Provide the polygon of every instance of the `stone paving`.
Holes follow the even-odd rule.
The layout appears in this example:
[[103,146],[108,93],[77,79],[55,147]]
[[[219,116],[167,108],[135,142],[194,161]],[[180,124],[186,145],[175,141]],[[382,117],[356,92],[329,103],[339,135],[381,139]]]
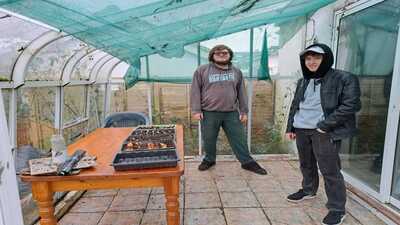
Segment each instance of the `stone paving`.
[[[186,162],[185,174],[181,181],[180,195],[181,225],[314,225],[321,224],[321,220],[327,212],[324,206],[326,199],[322,184],[316,198],[298,204],[290,203],[285,200],[286,195],[298,189],[301,179],[297,161],[269,161],[258,161],[268,170],[268,175],[262,176],[243,170],[238,162],[217,162],[217,165],[208,171],[201,172],[197,170],[198,162]],[[62,225],[166,225],[165,218],[165,212],[164,197],[162,188],[147,189],[94,190],[88,191],[84,195],[58,223]],[[344,225],[381,225],[386,224],[357,202],[348,198],[347,208],[348,213]]]

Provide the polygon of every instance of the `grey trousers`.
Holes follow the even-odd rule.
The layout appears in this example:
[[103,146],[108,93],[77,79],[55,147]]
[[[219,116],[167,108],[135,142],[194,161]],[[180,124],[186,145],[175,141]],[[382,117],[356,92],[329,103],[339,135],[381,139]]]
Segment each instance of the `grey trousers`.
[[346,194],[344,179],[341,173],[341,167],[339,153],[341,141],[333,141],[328,134],[319,132],[314,129],[296,129],[296,142],[299,154],[300,168],[303,176],[302,187],[305,193],[313,194],[317,192],[319,184],[318,166],[323,177],[328,201],[326,205],[329,211],[338,211],[345,212]]

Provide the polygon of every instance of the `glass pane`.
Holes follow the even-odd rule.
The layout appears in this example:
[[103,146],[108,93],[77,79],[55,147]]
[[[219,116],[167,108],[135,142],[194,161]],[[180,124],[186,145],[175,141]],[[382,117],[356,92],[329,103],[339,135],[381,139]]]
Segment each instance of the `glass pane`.
[[148,92],[149,86],[151,87],[157,84],[155,83],[150,83],[138,82],[131,88],[127,90],[127,111],[140,112],[145,114],[148,115]]
[[104,111],[105,91],[105,85],[95,85],[90,87],[90,93],[89,97],[90,101],[88,129],[91,131],[99,127],[101,127],[104,119]]
[[241,69],[244,76],[249,76],[249,62],[250,40],[250,34],[249,30],[236,33],[213,39],[201,43],[201,48],[202,64],[208,63],[208,54],[210,49],[216,45],[221,44],[226,45],[231,48],[234,53],[234,56],[232,60],[233,65]]
[[[129,67],[129,64],[128,64],[124,62],[123,62],[119,64],[114,68],[114,69],[111,74],[111,78],[123,78],[127,71]],[[143,71],[145,67],[142,67],[141,70]]]
[[[277,117],[274,120],[274,102],[275,86],[271,83],[263,81],[253,81],[253,90],[252,113],[252,120],[251,149],[252,153],[259,154],[284,154],[288,153],[288,145],[282,137],[281,132],[281,128],[284,122],[277,119],[282,117]],[[247,83],[247,88],[249,87]]]
[[8,126],[9,128],[9,109],[11,98],[10,100],[11,96],[11,90],[9,89],[1,89],[2,93],[4,108],[6,116]]
[[362,181],[375,190],[379,190],[381,174],[387,118],[395,51],[398,31],[398,23],[400,19],[400,14],[398,10],[400,3],[394,0],[389,0],[343,18],[340,23],[338,51],[337,58],[337,68],[349,71],[359,76],[361,91],[362,110],[358,113],[357,123],[360,133],[349,141],[344,142],[342,146],[342,166],[345,171],[352,176]]
[[120,60],[116,58],[114,58],[110,60],[105,64],[101,67],[98,73],[96,81],[107,81],[109,75],[111,75],[110,73],[113,68],[115,68],[116,64],[121,61]]
[[84,86],[66,86],[64,89],[64,94],[63,117],[63,121],[64,125],[67,125],[81,120],[86,117],[85,111],[86,105],[86,87]]
[[[190,82],[194,71],[196,70],[198,64],[197,55],[197,44],[193,44],[184,47],[183,56],[178,58],[166,58],[161,56],[157,54],[149,56],[149,63],[150,69],[149,69],[151,80],[162,81],[166,80],[177,83]],[[142,71],[140,79],[143,80],[147,80],[146,67],[145,58],[142,58],[141,63],[141,67]]]
[[60,80],[62,71],[65,64],[70,57],[75,53],[87,45],[72,37],[68,36],[57,40],[53,42],[46,46],[37,53],[29,64],[27,68],[25,80]]
[[123,84],[119,84],[117,85],[113,84],[112,86],[111,84],[111,98],[110,113],[114,112],[118,112],[127,111],[127,97],[126,93],[127,93]]
[[18,89],[17,96],[17,146],[31,145],[37,148],[48,150],[50,149],[50,136],[55,133],[54,122],[55,96],[55,88],[22,88]]
[[[28,161],[34,158],[45,157],[50,151],[51,146],[50,141],[51,136],[56,133],[56,129],[54,127],[54,120],[55,98],[56,88],[47,88],[20,88],[17,92],[17,147],[14,153],[16,170],[19,171],[24,168],[28,168]],[[22,204],[23,215],[25,224],[32,224],[37,218],[37,208],[31,197],[31,187],[30,183],[22,182],[17,175],[20,196],[21,200],[26,204]]]
[[84,121],[83,121],[80,123],[67,128],[63,129],[63,136],[67,145],[72,143],[86,134],[87,134],[88,124],[88,120]]
[[39,36],[44,33],[48,29],[42,27],[22,20],[11,16],[3,18],[5,15],[4,13],[0,13],[1,18],[0,23],[0,53],[1,57],[0,64],[0,81],[8,80],[11,78],[11,74],[14,64],[18,57],[28,45],[31,41]]
[[106,55],[106,53],[97,51],[94,51],[81,59],[77,64],[74,69],[71,76],[71,80],[89,80],[90,74],[91,71],[93,67],[98,61],[99,60]]

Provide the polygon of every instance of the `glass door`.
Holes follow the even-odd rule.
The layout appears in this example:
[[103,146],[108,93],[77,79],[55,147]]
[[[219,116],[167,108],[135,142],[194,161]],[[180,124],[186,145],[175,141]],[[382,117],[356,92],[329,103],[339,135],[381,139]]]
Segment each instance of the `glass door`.
[[380,192],[381,184],[383,159],[385,146],[385,139],[388,135],[386,130],[388,118],[389,101],[390,97],[392,84],[394,63],[398,33],[398,24],[400,20],[400,2],[397,0],[388,0],[381,2],[340,18],[336,62],[336,68],[348,71],[358,76],[360,82],[361,92],[362,109],[357,116],[357,126],[360,132],[357,136],[342,144],[341,158],[343,171],[348,175],[354,178],[378,193]]

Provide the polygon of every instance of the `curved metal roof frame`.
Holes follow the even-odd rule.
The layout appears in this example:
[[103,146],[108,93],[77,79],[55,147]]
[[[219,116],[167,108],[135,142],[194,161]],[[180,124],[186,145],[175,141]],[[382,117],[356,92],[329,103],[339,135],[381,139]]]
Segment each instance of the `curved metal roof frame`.
[[[113,67],[111,71],[110,69],[110,75],[109,73],[108,81],[111,82],[113,81],[113,76],[112,75],[115,69],[116,70],[121,64],[121,66],[125,66],[122,64],[126,64],[126,69],[124,73],[124,76],[122,76],[122,78],[124,77],[128,71],[129,67],[129,64],[124,61],[122,61],[116,65],[115,65],[114,69]],[[116,79],[114,80],[115,82],[116,80]]]
[[91,47],[87,47],[83,49],[79,51],[78,51],[68,59],[63,68],[61,76],[62,84],[63,86],[67,85],[70,81],[71,76],[73,71],[75,70],[75,66],[78,64],[81,59],[97,50],[95,49],[91,49]]
[[[115,57],[112,57],[100,66],[97,71],[95,75],[96,75],[96,78],[94,79],[96,83],[106,83],[108,82],[108,78],[110,67],[112,68],[121,61],[121,60]],[[103,78],[105,79],[102,79]]]
[[[47,49],[45,48],[53,44],[57,44],[55,43],[59,41],[64,41],[69,38],[70,39],[78,42],[80,44],[78,45],[85,44],[85,43],[81,41],[70,35],[63,35],[62,37],[55,39],[51,41],[44,46],[39,50],[35,54],[31,59],[26,68],[25,73],[24,79],[25,81],[29,72],[29,68],[31,64],[35,58],[35,56],[39,56],[40,53],[41,55],[41,51]],[[58,72],[59,72],[58,79],[55,79],[56,82],[62,81],[63,75],[62,74],[63,70],[70,59],[72,57],[78,52],[81,50],[79,49],[72,49],[71,52],[75,51],[76,52],[72,54],[69,54],[68,59],[64,60],[60,66],[62,66],[61,67]],[[45,82],[49,82],[47,81],[42,81]],[[61,82],[61,83],[62,84],[64,82]],[[82,47],[83,49],[85,48],[83,47]],[[31,82],[33,81],[28,81]]]
[[32,41],[24,50],[19,56],[15,64],[11,74],[11,79],[13,82],[15,88],[20,86],[24,84],[25,80],[24,80],[28,64],[30,63],[32,59],[42,48],[46,46],[50,43],[66,35],[62,32],[58,32],[51,30],[46,32],[37,38]]
[[124,62],[124,61],[117,59],[119,58],[114,58],[117,60],[115,62],[111,61],[110,60],[110,64],[112,64],[112,66],[108,69],[109,70],[105,72],[106,76],[106,81],[109,82],[111,78],[111,74],[114,69],[120,64]]
[[93,68],[102,58],[108,55],[107,53],[102,51],[98,49],[92,51],[87,54],[86,54],[77,61],[75,63],[73,66],[73,67],[69,76],[69,82],[72,83],[76,83],[75,80],[71,80],[71,79],[73,76],[74,72],[80,69],[78,66],[86,60],[87,60],[87,57],[93,56],[93,59],[98,57],[98,55],[101,55],[96,61],[92,62],[92,64],[90,68],[88,68],[89,72],[88,76],[88,80],[79,80],[78,83],[91,83],[90,80],[90,75]]
[[100,68],[106,63],[110,60],[114,58],[114,56],[107,54],[106,54],[97,61],[92,68],[91,68],[89,77],[89,81],[93,83],[97,81],[97,75],[99,71]]

